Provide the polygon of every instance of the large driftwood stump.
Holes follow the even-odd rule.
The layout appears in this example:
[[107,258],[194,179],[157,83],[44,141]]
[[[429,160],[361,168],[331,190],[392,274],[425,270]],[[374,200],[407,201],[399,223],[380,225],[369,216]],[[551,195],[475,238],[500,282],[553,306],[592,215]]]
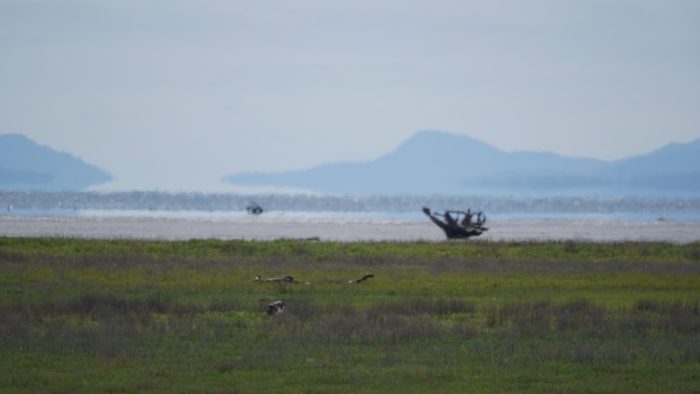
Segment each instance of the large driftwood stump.
[[487,217],[481,211],[474,213],[470,210],[465,211],[451,210],[447,210],[442,214],[436,212],[432,212],[428,207],[423,207],[422,211],[427,215],[432,222],[442,229],[448,239],[464,239],[480,235],[489,229],[484,226]]

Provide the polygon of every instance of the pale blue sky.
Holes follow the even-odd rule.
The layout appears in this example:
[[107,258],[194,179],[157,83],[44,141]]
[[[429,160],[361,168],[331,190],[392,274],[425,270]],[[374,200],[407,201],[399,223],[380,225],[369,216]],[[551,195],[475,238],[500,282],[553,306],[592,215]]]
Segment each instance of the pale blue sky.
[[563,0],[493,1],[258,1],[0,0],[0,133],[23,133],[38,142],[73,153],[115,175],[114,189],[220,190],[219,177],[236,172],[298,169],[329,162],[369,160],[382,155],[419,130],[436,129],[472,136],[505,150],[547,150],[569,155],[614,159],[648,151],[673,141],[684,142],[700,137],[700,1]]

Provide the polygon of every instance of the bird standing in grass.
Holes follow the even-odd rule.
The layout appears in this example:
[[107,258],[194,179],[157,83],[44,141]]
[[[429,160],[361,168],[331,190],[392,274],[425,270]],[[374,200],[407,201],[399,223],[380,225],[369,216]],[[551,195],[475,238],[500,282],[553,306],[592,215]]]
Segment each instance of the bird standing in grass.
[[274,302],[273,302],[268,305],[266,313],[269,315],[277,315],[283,313],[285,306],[285,305],[282,301],[278,300]]

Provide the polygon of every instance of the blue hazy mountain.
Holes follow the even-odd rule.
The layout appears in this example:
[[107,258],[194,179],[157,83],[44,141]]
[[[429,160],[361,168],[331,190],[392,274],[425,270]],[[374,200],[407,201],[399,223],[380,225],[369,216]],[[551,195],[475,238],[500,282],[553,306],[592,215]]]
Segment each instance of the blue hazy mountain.
[[108,173],[73,156],[38,144],[26,137],[18,134],[0,135],[0,190],[36,190],[51,191],[60,190],[64,191],[75,190],[81,190],[90,186],[110,181],[111,177]]
[[610,193],[679,195],[700,193],[700,140],[685,144],[671,144],[650,153],[621,160],[611,161],[569,157],[548,152],[504,152],[476,139],[437,131],[422,131],[400,144],[396,150],[375,160],[364,162],[344,162],[322,165],[305,170],[274,173],[241,173],[228,176],[225,180],[236,185],[290,187],[329,193],[354,194],[462,194],[469,193],[498,194],[606,194]]
[[650,153],[615,162],[612,171],[615,178],[621,180],[629,187],[647,190],[664,190],[682,192],[700,193],[700,138],[685,144],[672,143]]

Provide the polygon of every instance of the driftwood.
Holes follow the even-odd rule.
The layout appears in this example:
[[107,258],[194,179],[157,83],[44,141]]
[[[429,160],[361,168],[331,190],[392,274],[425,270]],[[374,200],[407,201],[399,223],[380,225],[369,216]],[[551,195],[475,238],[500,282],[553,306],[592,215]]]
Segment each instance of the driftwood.
[[258,275],[255,280],[258,281],[268,282],[289,283],[298,283],[294,278],[293,276],[289,275],[281,277],[267,278],[263,278],[262,276]]
[[289,238],[285,237],[279,238],[279,240],[284,241],[300,241],[315,242],[319,242],[321,241],[320,237],[316,236],[311,236],[313,237],[297,238]]
[[[255,281],[262,282],[286,283],[295,284],[302,284],[309,285],[312,283],[308,281],[301,282],[296,280],[293,276],[289,275],[277,277],[267,278],[258,275],[255,277]],[[367,273],[357,279],[346,281],[351,284],[356,283],[360,283],[376,276],[371,273]],[[337,283],[347,283],[345,282],[334,282]]]
[[[272,316],[281,314],[285,308],[285,304],[281,300],[277,300],[267,305],[266,313]],[[258,275],[255,280],[265,282],[290,283],[301,283],[294,279],[291,275],[283,276],[284,277],[268,278],[266,279]],[[350,280],[347,282],[351,284],[356,283],[360,283],[374,277],[376,275],[369,273],[367,273],[355,280]],[[258,301],[262,302],[266,302],[269,300],[263,298]],[[310,284],[310,282],[302,282],[305,284]]]
[[266,278],[261,277],[263,276],[257,275],[254,281],[269,282],[283,283],[302,284],[308,285],[312,284],[308,281],[301,282],[296,280],[293,276],[289,275],[280,277]]
[[350,280],[349,283],[360,283],[374,277],[374,274],[368,273],[367,273],[358,279],[354,280]]
[[481,235],[483,232],[489,230],[484,225],[486,221],[486,216],[481,212],[474,213],[470,210],[466,211],[448,210],[442,214],[435,212],[431,212],[429,208],[423,207],[422,211],[429,217],[431,221],[443,230],[448,239],[454,239],[467,238]]

